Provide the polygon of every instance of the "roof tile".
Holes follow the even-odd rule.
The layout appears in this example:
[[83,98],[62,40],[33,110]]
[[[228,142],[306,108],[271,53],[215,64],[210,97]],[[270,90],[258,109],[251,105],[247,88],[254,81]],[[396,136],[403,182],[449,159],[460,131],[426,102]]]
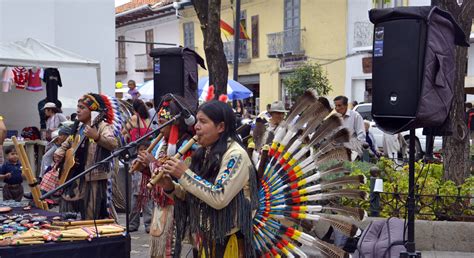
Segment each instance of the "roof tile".
[[168,4],[174,2],[171,0],[132,0],[131,2],[121,5],[115,8],[115,12],[116,14],[124,12],[144,5],[148,5],[152,6],[153,5],[158,4],[158,6]]

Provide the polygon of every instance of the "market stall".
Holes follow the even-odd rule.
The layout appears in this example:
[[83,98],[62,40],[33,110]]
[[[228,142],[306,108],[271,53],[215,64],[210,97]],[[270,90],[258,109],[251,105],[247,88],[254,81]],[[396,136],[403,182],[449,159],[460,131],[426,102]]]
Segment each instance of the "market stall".
[[[3,101],[0,115],[4,115],[7,129],[14,129],[18,132],[10,136],[19,135],[19,140],[14,137],[5,139],[4,146],[14,145],[20,156],[23,174],[30,186],[35,208],[25,203],[0,201],[0,257],[130,257],[130,238],[124,227],[116,224],[114,220],[107,219],[86,221],[77,219],[73,214],[63,214],[49,211],[47,203],[43,200],[39,200],[40,192],[36,178],[38,173],[44,147],[47,143],[42,136],[29,138],[20,136],[20,128],[31,124],[18,124],[21,119],[32,120],[31,117],[25,116],[20,109],[8,108]],[[0,43],[0,65],[3,69],[2,74],[10,74],[11,69],[16,69],[18,73],[12,73],[15,78],[8,81],[4,90],[11,91],[18,97],[25,96],[25,101],[31,101],[31,95],[41,93],[36,85],[44,84],[45,80],[39,82],[37,77],[42,69],[46,74],[47,69],[55,69],[64,67],[73,68],[95,68],[97,73],[98,92],[101,92],[100,65],[98,61],[85,58],[71,52],[37,40],[29,38],[23,41],[7,43]],[[34,83],[22,83],[18,75],[23,75],[18,71],[27,71],[29,79],[35,79]],[[43,101],[54,102],[46,85],[46,97]],[[54,97],[57,101],[57,83]],[[27,108],[36,107],[30,103]]]
[[[60,77],[58,68],[89,68],[96,69],[97,78],[98,92],[102,91],[101,87],[100,62],[87,58],[81,56],[72,52],[58,47],[32,38],[29,38],[24,40],[5,43],[0,43],[0,69],[2,73],[2,91],[4,94],[10,91],[15,91],[15,94],[20,94],[25,95],[25,102],[29,102],[32,96],[29,93],[42,95],[43,88],[46,88],[46,97],[43,105],[46,101],[53,102],[58,101],[57,92],[58,83],[60,87]],[[21,129],[32,125],[27,123],[31,123],[32,118],[26,118],[19,114],[25,110],[14,108],[8,108],[4,105],[9,105],[2,102],[2,107],[0,114],[5,117],[5,123],[13,135],[21,136]],[[20,139],[20,141],[25,144],[30,163],[35,174],[38,175],[40,170],[40,163],[46,144],[45,139]],[[44,78],[49,74],[54,78],[58,77],[57,81],[52,83],[52,86],[48,85],[48,80]],[[12,145],[11,139],[5,139],[4,146]],[[29,103],[28,108],[36,108],[36,103]],[[43,79],[36,78],[40,75]]]
[[[130,251],[130,240],[129,235],[125,235],[123,226],[118,225],[112,220],[108,219],[92,221],[78,221],[73,218],[72,214],[61,214],[56,212],[46,211],[37,208],[26,206],[26,203],[10,202],[1,202],[0,207],[1,214],[0,221],[3,225],[0,228],[0,257],[115,257],[129,257]],[[32,248],[33,245],[39,248]]]

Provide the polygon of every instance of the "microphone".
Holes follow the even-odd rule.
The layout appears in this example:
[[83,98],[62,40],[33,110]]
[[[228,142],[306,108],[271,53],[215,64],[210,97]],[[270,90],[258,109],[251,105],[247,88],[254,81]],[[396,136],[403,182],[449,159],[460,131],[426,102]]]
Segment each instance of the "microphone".
[[169,96],[174,100],[181,110],[184,118],[185,124],[189,126],[193,126],[195,124],[196,120],[192,112],[187,109],[172,93],[169,93]]

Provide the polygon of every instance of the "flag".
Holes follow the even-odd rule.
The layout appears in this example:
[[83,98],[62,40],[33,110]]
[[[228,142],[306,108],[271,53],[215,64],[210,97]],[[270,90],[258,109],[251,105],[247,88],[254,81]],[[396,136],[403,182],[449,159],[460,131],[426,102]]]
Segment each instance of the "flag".
[[249,40],[250,38],[247,33],[245,29],[241,23],[240,25],[240,39],[244,39]]
[[[234,35],[234,31],[233,27],[228,24],[222,20],[220,20],[220,27],[222,34],[223,32],[226,38],[227,38]],[[250,38],[247,33],[245,29],[241,23],[240,25],[240,39],[244,39],[249,40]]]
[[234,35],[234,29],[228,24],[222,20],[220,20],[220,27],[221,31],[226,37],[226,38]]

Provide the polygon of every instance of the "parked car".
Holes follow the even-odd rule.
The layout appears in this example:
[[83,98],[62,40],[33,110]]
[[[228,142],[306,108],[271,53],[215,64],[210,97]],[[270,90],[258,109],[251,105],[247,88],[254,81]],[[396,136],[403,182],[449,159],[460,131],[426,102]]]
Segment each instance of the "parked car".
[[[372,103],[363,103],[354,107],[354,110],[360,113],[364,120],[370,121],[371,125],[369,131],[373,134],[378,148],[383,150],[383,131],[377,126],[372,117],[371,111]],[[415,136],[416,138],[415,143],[416,157],[420,158],[424,155],[426,146],[426,136],[422,134],[423,128],[417,128],[415,131]],[[434,153],[440,152],[442,148],[442,137],[437,136],[439,137],[435,137],[433,148]],[[408,145],[409,141],[409,131],[401,132]]]

